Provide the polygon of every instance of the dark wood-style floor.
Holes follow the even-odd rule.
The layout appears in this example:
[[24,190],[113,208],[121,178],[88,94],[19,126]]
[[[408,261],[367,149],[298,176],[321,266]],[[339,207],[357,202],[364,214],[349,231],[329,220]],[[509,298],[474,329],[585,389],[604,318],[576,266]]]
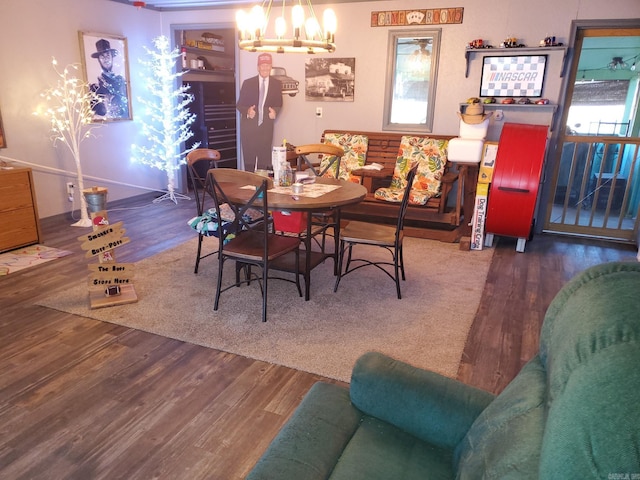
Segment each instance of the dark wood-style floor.
[[[318,376],[36,306],[35,301],[87,275],[87,262],[76,239],[85,230],[68,227],[73,220],[67,215],[43,219],[44,244],[73,251],[74,255],[0,278],[0,479],[238,479],[243,478]],[[526,253],[515,253],[515,240],[499,239],[482,300],[467,343],[457,377],[462,381],[498,394],[537,350],[538,334],[546,307],[562,285],[576,273],[592,265],[615,260],[635,261],[636,251],[631,246],[540,235],[527,244]],[[117,261],[134,262],[177,245],[194,235],[185,223],[195,209],[190,202],[151,204],[152,195],[109,205],[111,222],[123,220],[131,243],[117,250]]]

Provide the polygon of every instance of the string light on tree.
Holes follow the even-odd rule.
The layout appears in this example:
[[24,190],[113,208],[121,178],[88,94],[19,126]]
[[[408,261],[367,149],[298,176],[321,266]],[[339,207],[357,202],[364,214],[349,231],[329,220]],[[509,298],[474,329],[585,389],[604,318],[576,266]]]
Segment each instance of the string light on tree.
[[[77,183],[80,193],[84,190],[83,176],[81,165],[80,145],[83,140],[93,136],[92,130],[102,125],[93,123],[93,106],[97,103],[103,102],[101,98],[90,89],[88,83],[78,78],[74,73],[79,70],[79,64],[70,64],[61,71],[57,68],[57,62],[54,57],[51,63],[58,78],[57,84],[41,94],[48,106],[39,108],[34,114],[45,116],[50,120],[51,128],[51,138],[55,147],[59,143],[64,144],[70,151],[75,161],[77,174]],[[80,194],[80,205],[81,219],[72,225],[80,227],[90,227],[92,222],[88,215],[86,199]]]
[[144,116],[146,120],[142,125],[142,132],[148,141],[148,145],[132,145],[132,161],[159,169],[167,173],[167,193],[154,201],[158,202],[169,199],[176,203],[179,198],[188,199],[188,197],[175,192],[175,173],[185,161],[186,154],[200,145],[199,141],[185,151],[181,151],[182,144],[194,135],[190,127],[197,116],[189,111],[188,106],[194,100],[194,96],[188,92],[190,85],[183,85],[176,88],[175,79],[181,76],[183,72],[175,72],[176,59],[181,55],[178,49],[170,50],[168,38],[160,35],[153,40],[156,51],[144,46],[149,58],[140,58],[140,63],[146,68],[143,77],[147,91],[151,98],[138,97],[138,101],[144,106]]

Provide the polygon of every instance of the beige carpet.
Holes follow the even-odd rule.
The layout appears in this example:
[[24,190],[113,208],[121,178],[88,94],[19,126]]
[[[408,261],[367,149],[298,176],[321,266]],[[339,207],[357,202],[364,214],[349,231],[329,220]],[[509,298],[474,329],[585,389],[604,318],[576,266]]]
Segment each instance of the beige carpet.
[[[455,378],[466,338],[478,306],[491,259],[492,250],[460,252],[458,245],[407,237],[405,245],[406,281],[402,283],[403,300],[397,300],[393,281],[375,269],[364,268],[343,278],[337,293],[333,293],[334,280],[332,262],[328,261],[312,271],[310,302],[298,297],[294,284],[275,280],[269,283],[268,322],[261,323],[261,299],[258,284],[233,288],[222,294],[219,311],[213,311],[216,271],[216,261],[213,256],[202,261],[199,275],[193,274],[196,245],[195,240],[140,262],[136,266],[135,287],[140,301],[134,304],[89,310],[86,280],[39,302],[43,306],[122,325],[221,350],[342,380],[349,381],[352,365],[359,355],[370,350],[376,350],[421,367]],[[233,264],[227,261],[224,281],[233,277]]]

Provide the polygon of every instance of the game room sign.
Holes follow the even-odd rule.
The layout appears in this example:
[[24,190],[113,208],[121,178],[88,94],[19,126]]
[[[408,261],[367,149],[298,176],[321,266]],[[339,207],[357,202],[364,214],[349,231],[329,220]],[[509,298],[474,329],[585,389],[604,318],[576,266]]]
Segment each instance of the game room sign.
[[463,7],[452,7],[454,8],[431,9],[407,10],[381,11],[375,11],[371,13],[371,27],[402,26],[429,25],[452,24],[461,24],[463,20]]

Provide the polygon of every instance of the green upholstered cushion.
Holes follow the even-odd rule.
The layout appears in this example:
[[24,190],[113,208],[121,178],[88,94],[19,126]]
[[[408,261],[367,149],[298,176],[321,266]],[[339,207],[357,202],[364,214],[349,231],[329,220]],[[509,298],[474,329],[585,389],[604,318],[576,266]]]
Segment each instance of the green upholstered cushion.
[[458,478],[471,479],[538,479],[538,469],[542,439],[545,423],[545,372],[538,357],[534,357],[505,389],[478,417],[464,439],[456,450],[456,457]]
[[360,424],[362,416],[350,403],[348,390],[335,385],[318,382],[311,388],[291,418],[275,438],[247,478],[248,480],[327,479],[341,454]]
[[540,478],[613,478],[610,476],[640,474],[640,408],[638,400],[640,389],[640,264],[628,262],[603,264],[588,269],[569,282],[556,297],[547,311],[541,335],[541,359],[548,373],[548,415],[543,441]]
[[462,439],[476,418],[495,397],[491,394],[430,371],[419,369],[376,352],[369,352],[359,358],[353,369],[350,390],[351,398],[354,405],[366,414],[383,420],[417,437],[423,441],[440,448],[453,449]]
[[365,416],[361,425],[347,446],[330,477],[331,480],[396,480],[453,479],[451,451],[438,448],[421,441],[415,437],[387,423],[373,417]]

